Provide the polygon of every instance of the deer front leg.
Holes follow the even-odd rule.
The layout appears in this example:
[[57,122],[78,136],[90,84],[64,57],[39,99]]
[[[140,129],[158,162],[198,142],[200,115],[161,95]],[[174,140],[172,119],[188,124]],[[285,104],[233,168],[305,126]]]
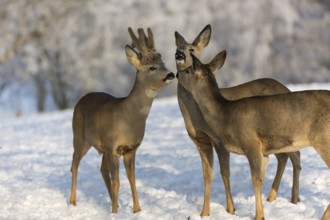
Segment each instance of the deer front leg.
[[293,180],[292,193],[291,202],[295,204],[296,204],[300,201],[299,194],[299,180],[301,168],[300,161],[300,152],[298,151],[296,152],[288,153],[288,154],[293,165]]
[[217,153],[219,161],[220,166],[220,170],[224,185],[226,194],[226,199],[227,207],[226,209],[228,213],[233,214],[235,213],[235,209],[232,197],[230,183],[230,160],[229,162],[230,157],[230,153],[224,148],[222,144],[218,143],[217,145],[216,143],[215,149]]
[[262,201],[262,189],[264,181],[265,173],[268,163],[268,156],[264,156],[261,152],[252,151],[254,152],[249,152],[249,154],[247,155],[250,167],[253,186],[254,186],[255,197],[256,205],[256,214],[255,219],[258,220],[264,220],[264,213]]
[[114,154],[113,152],[109,152],[104,156],[108,157],[106,159],[108,163],[108,167],[110,171],[111,179],[111,191],[112,209],[112,213],[117,213],[118,206],[118,192],[120,184],[119,177],[119,156]]
[[278,189],[282,178],[283,174],[288,158],[288,154],[284,153],[279,153],[281,154],[275,154],[276,157],[278,162],[276,174],[272,185],[267,201],[271,202],[275,200],[277,196]]
[[196,140],[194,140],[195,143],[199,151],[202,162],[203,173],[204,181],[204,202],[202,212],[199,214],[202,216],[209,216],[210,214],[210,197],[211,185],[213,177],[213,149],[211,143],[207,144],[205,144],[201,143]]
[[124,154],[124,163],[126,171],[127,177],[129,181],[133,198],[133,209],[134,213],[141,211],[141,209],[139,203],[136,187],[135,180],[135,156],[136,152],[135,150],[128,153]]

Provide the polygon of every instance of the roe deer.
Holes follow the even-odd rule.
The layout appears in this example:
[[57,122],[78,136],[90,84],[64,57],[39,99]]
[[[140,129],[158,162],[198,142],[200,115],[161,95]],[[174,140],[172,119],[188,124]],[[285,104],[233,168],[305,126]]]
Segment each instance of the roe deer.
[[329,220],[330,218],[330,204],[329,204],[326,210],[323,215],[322,220]]
[[219,53],[208,65],[202,64],[192,53],[192,66],[178,73],[177,75],[181,85],[191,93],[198,104],[206,122],[215,133],[223,142],[225,148],[230,152],[246,155],[250,166],[252,181],[254,188],[256,204],[256,219],[264,219],[264,215],[262,201],[262,188],[269,154],[290,152],[295,151],[307,146],[313,146],[326,164],[330,169],[330,91],[310,91],[294,92],[276,95],[264,96],[255,96],[232,101],[225,99],[219,91],[214,74],[216,70],[222,67],[226,56],[226,51]]
[[135,67],[137,71],[134,85],[128,97],[117,98],[109,94],[98,92],[90,93],[81,98],[74,108],[73,120],[72,124],[73,128],[73,143],[74,149],[72,165],[72,183],[70,203],[76,206],[76,186],[78,167],[82,158],[92,146],[103,155],[102,159],[101,172],[112,203],[112,212],[116,214],[118,206],[119,172],[119,157],[124,156],[124,163],[128,179],[130,184],[133,197],[133,208],[134,212],[140,212],[140,208],[135,183],[135,157],[136,151],[144,137],[146,120],[154,98],[158,90],[171,82],[175,75],[166,68],[161,58],[161,55],[156,51],[152,31],[148,27],[148,38],[142,29],[138,28],[138,36],[137,38],[130,27],[128,30],[133,41],[133,45],[140,49],[138,53],[131,47],[127,45],[125,50],[128,61]]
[[[204,204],[201,216],[210,215],[210,191],[213,173],[213,153],[212,144],[215,149],[218,156],[223,180],[226,192],[227,208],[227,212],[234,214],[234,206],[231,195],[229,177],[230,173],[229,162],[229,155],[228,151],[224,149],[221,139],[217,137],[207,124],[196,102],[190,93],[179,82],[177,88],[177,94],[179,106],[184,119],[186,129],[190,137],[196,145],[199,151],[201,157],[203,170],[204,182]],[[221,88],[220,91],[225,98],[231,100],[236,100],[245,97],[259,95],[266,95],[287,93],[291,91],[278,81],[268,78],[264,78],[245,83],[231,88]],[[211,34],[211,26],[207,25],[199,34],[192,43],[188,43],[177,31],[175,35],[177,50],[175,56],[177,64],[177,71],[183,70],[192,65],[190,54],[191,51],[197,57],[199,57],[203,49],[208,45]],[[276,175],[269,195],[268,200],[272,201],[276,199],[276,195],[287,161],[288,157],[290,157],[293,167],[294,174],[293,179],[292,195],[291,202],[296,204],[299,200],[299,176],[301,168],[300,165],[300,152],[289,153],[275,154],[278,161],[278,165]]]

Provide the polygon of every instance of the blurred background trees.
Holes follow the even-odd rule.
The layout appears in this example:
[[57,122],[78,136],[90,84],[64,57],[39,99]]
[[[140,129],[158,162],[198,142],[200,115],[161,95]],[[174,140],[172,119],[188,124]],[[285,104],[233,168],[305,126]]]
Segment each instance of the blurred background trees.
[[[150,1],[146,0],[92,0],[0,0],[0,101],[0,105],[4,105],[11,109],[26,111],[45,111],[53,109],[63,109],[72,107],[83,94],[93,91],[105,91],[117,96],[123,96],[129,93],[135,77],[135,70],[126,60],[124,48],[130,41],[126,28],[151,27],[154,33],[156,46],[168,68],[175,72],[174,54],[175,50],[174,31],[179,31],[190,43],[206,24],[211,24],[213,29],[211,41],[202,58],[206,63],[218,52],[223,49],[227,49],[228,55],[225,65],[218,75],[219,86],[231,86],[261,77],[271,77],[285,83],[330,82],[330,0],[311,1],[307,0],[266,0],[262,1],[248,0],[244,1],[236,0],[181,1],[171,0]],[[175,83],[160,92],[160,96],[176,94],[176,87]]]

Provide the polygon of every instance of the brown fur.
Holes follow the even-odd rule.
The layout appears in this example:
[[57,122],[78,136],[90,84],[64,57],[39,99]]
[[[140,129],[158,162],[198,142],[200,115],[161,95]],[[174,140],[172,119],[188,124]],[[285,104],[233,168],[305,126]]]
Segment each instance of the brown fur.
[[[221,170],[222,180],[223,178],[226,193],[227,211],[233,214],[235,209],[231,195],[229,177],[230,173],[229,160],[229,152],[223,146],[221,138],[217,137],[212,130],[207,124],[196,102],[189,91],[188,91],[178,82],[177,95],[180,108],[185,124],[188,133],[198,149],[201,157],[203,169],[204,181],[204,204],[201,216],[210,215],[210,190],[213,174],[213,151],[212,146],[214,147],[218,156]],[[228,88],[221,88],[220,91],[226,99],[235,100],[245,97],[261,95],[281,94],[291,92],[284,85],[272,79],[265,78],[252,81],[236,86]],[[208,45],[211,34],[211,26],[207,25],[194,40],[193,43],[189,43],[176,31],[175,36],[177,48],[176,59],[181,56],[185,57],[184,63],[177,61],[177,70],[180,71],[189,67],[192,63],[190,52],[199,58],[203,49]],[[293,152],[291,153],[275,154],[278,161],[278,166],[276,174],[268,199],[270,201],[275,200],[277,193],[286,164],[289,156],[293,166],[294,173],[293,178],[292,196],[291,201],[296,204],[299,200],[299,177],[301,168],[300,165],[300,152]]]
[[140,212],[140,208],[135,183],[135,153],[144,136],[146,119],[148,115],[153,100],[158,90],[168,84],[174,77],[174,73],[169,73],[155,48],[152,33],[148,28],[148,38],[142,29],[138,29],[139,38],[136,37],[130,27],[129,32],[132,38],[134,45],[139,49],[140,53],[136,52],[133,48],[127,45],[125,49],[128,60],[137,70],[135,82],[131,92],[128,97],[116,98],[109,94],[96,92],[87,94],[79,100],[74,109],[72,125],[73,129],[73,144],[74,150],[71,170],[72,172],[72,184],[70,200],[71,204],[76,205],[76,184],[79,164],[82,158],[92,146],[98,150],[103,155],[102,159],[101,172],[112,203],[112,212],[116,214],[118,206],[119,172],[119,157],[123,155],[127,176],[131,187],[133,198],[133,208],[134,212]]
[[268,155],[274,153],[283,153],[296,151],[307,146],[313,146],[330,169],[330,137],[329,133],[330,129],[330,91],[311,91],[293,92],[279,95],[251,97],[233,101],[227,100],[219,93],[217,84],[213,73],[223,65],[227,53],[223,51],[216,56],[208,65],[202,64],[192,53],[193,63],[192,67],[178,73],[178,77],[180,82],[194,97],[206,121],[216,135],[222,138],[225,147],[228,151],[240,154],[246,155],[249,161],[256,202],[256,219],[263,219],[264,215],[261,196],[265,173],[268,161]]
[[329,204],[324,214],[323,215],[322,220],[330,220],[330,204]]

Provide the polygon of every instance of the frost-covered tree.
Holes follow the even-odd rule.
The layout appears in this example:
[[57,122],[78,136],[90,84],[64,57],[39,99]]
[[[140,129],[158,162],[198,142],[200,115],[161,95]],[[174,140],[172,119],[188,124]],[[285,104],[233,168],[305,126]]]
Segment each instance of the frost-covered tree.
[[[165,1],[131,0],[95,0],[91,1],[85,0],[2,0],[0,4],[0,91],[19,89],[18,95],[34,95],[36,110],[42,111],[49,109],[50,102],[58,108],[65,108],[73,106],[79,97],[90,91],[102,91],[109,92],[117,96],[124,96],[130,91],[135,73],[125,58],[124,46],[131,43],[126,29],[130,26],[135,29],[139,27],[151,27],[154,33],[157,50],[161,52],[163,59],[170,70],[175,71],[174,55],[175,51],[174,31],[178,31],[191,42],[207,23],[212,25],[212,40],[202,56],[202,60],[207,61],[219,51],[224,49],[228,50],[228,58],[218,78],[220,86],[230,86],[260,77],[272,77],[284,83],[295,83],[319,81],[330,81],[330,15],[329,0],[310,1],[306,0],[265,0],[260,2],[253,0],[235,0],[229,1],[221,0],[183,1],[169,0]],[[163,90],[163,94],[175,94],[175,83]],[[25,100],[21,97],[15,100]]]

